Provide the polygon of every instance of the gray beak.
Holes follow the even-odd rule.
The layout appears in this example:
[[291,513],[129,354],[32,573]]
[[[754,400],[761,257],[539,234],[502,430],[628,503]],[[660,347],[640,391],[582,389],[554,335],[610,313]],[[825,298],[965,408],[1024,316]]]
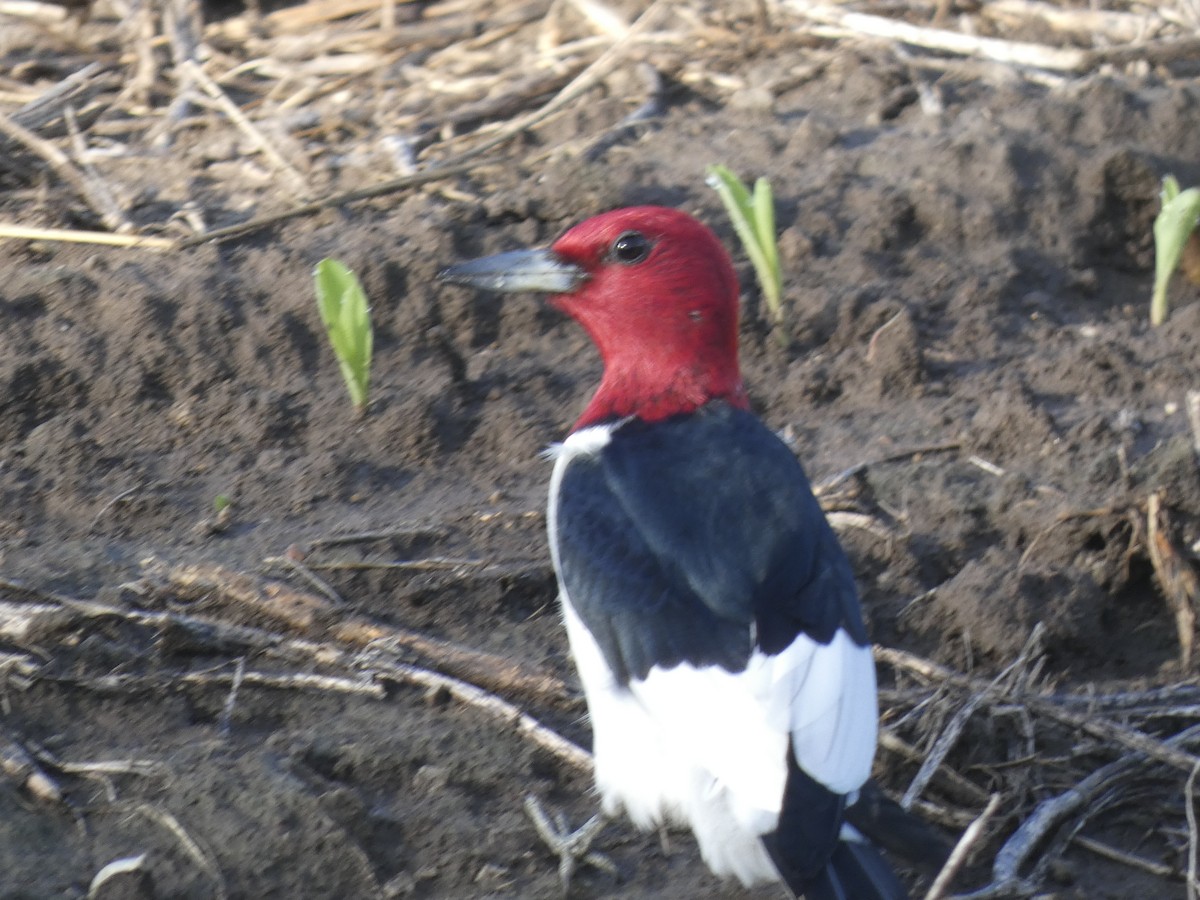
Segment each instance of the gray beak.
[[507,252],[454,265],[440,272],[437,277],[440,281],[499,292],[520,292],[571,293],[589,277],[580,267],[564,261],[549,250],[539,249]]

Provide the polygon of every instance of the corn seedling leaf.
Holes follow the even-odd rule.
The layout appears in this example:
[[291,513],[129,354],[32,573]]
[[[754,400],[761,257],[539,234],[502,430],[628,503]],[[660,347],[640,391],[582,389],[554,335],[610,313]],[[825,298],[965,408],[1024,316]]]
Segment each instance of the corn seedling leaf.
[[750,219],[752,205],[749,191],[737,176],[729,169],[722,165],[712,165],[708,171],[708,184],[718,190],[731,213],[735,210],[745,219]]
[[1177,180],[1173,175],[1168,175],[1164,177],[1160,193],[1161,201],[1161,205],[1165,207],[1179,195],[1181,189]]
[[779,267],[775,235],[773,199],[768,181],[760,178],[756,183],[753,196],[743,182],[724,165],[711,165],[708,170],[707,183],[718,192],[739,238],[753,265],[768,308],[776,324],[782,321],[782,309],[780,301],[782,290],[782,279]]
[[782,320],[781,296],[782,292],[782,277],[778,256],[773,195],[769,182],[764,178],[759,178],[754,185],[753,206],[755,226],[760,246],[766,261],[766,269],[770,276],[769,281],[764,280],[762,284],[765,298],[772,315],[777,322]]
[[314,281],[321,318],[325,325],[351,399],[360,414],[366,410],[369,382],[369,374],[373,344],[373,336],[366,296],[356,276],[348,267],[336,260],[323,259],[314,270]]
[[1167,290],[1171,277],[1178,266],[1188,239],[1200,219],[1200,188],[1191,188],[1181,192],[1177,181],[1170,175],[1164,178],[1161,194],[1162,207],[1154,223],[1155,255],[1155,277],[1151,309],[1151,325],[1160,325],[1166,320],[1168,311],[1168,299]]

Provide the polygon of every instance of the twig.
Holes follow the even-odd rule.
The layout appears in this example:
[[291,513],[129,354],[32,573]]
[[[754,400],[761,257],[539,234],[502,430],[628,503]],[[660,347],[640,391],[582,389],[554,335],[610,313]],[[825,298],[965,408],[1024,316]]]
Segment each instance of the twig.
[[1191,566],[1173,546],[1170,536],[1170,525],[1161,492],[1156,491],[1149,496],[1147,502],[1147,545],[1152,567],[1165,599],[1175,618],[1181,665],[1186,670],[1191,663],[1196,623],[1196,606],[1200,601],[1200,580]]
[[1200,771],[1200,762],[1198,762],[1189,775],[1185,785],[1185,811],[1188,828],[1188,866],[1186,884],[1188,900],[1197,900],[1200,883],[1197,879],[1197,867],[1200,854],[1200,833],[1198,829],[1195,808],[1195,783],[1197,775]]
[[828,510],[826,514],[826,518],[832,528],[838,532],[854,529],[865,531],[882,541],[890,541],[895,536],[877,517],[866,514],[840,510]]
[[89,526],[89,534],[93,531],[105,515],[119,504],[125,502],[139,490],[139,486],[135,485],[122,491],[115,495],[106,502],[94,516]]
[[1144,13],[1129,13],[1098,9],[1064,7],[1037,0],[993,0],[978,10],[982,16],[1014,24],[1039,24],[1065,32],[1073,32],[1094,39],[1101,34],[1110,41],[1129,42],[1142,38],[1153,25],[1150,16]]
[[168,589],[198,600],[202,599],[248,609],[259,615],[265,615],[293,630],[307,632],[317,627],[322,619],[333,614],[333,609],[328,601],[273,579],[262,579],[233,571],[217,565],[166,566],[155,560],[144,565],[148,578],[143,585],[153,590],[160,579]]
[[[57,624],[62,624],[71,618],[60,604],[44,604],[16,603],[0,601],[0,637],[15,642],[20,642],[43,630],[50,630]],[[7,583],[0,586],[9,587]]]
[[[103,888],[110,880],[135,873],[148,873],[146,866],[147,853],[143,853],[135,856],[124,857],[111,861],[99,869],[90,881],[86,895],[88,900],[94,900],[102,896]],[[119,894],[126,893],[119,887],[113,894]],[[131,894],[141,894],[133,890]]]
[[452,165],[473,159],[506,142],[515,136],[545,121],[573,100],[592,88],[606,75],[625,54],[627,45],[657,22],[661,15],[671,5],[665,0],[655,0],[623,34],[607,50],[585,68],[541,107],[504,124],[487,140],[445,161],[444,165]]
[[133,4],[133,15],[123,20],[123,27],[126,32],[124,39],[135,46],[137,62],[133,76],[126,89],[126,93],[132,96],[139,106],[145,106],[158,79],[158,64],[154,49],[154,44],[156,37],[156,4],[146,3]]
[[566,71],[538,72],[528,75],[512,84],[508,90],[498,95],[488,95],[480,99],[457,107],[444,118],[443,124],[455,127],[514,114],[533,100],[553,91],[561,90],[584,65],[580,62],[574,69]]
[[905,621],[911,614],[923,604],[933,598],[944,585],[944,583],[927,590],[907,601],[903,607],[897,615],[897,620],[901,622]]
[[806,18],[858,34],[898,41],[915,46],[1011,64],[1071,72],[1083,71],[1089,66],[1089,57],[1085,51],[1073,48],[1058,48],[1037,44],[970,35],[942,29],[922,27],[880,16],[844,11],[832,6],[815,6],[805,0],[786,0],[785,7]]
[[427,662],[446,673],[494,691],[501,691],[508,695],[516,695],[540,702],[563,706],[575,699],[573,692],[559,679],[547,673],[535,671],[510,659],[413,632],[356,618],[333,627],[333,634],[339,640],[361,647],[369,652],[389,651],[394,654],[400,650],[418,653]]
[[442,571],[463,568],[480,568],[488,565],[487,560],[444,557],[431,557],[419,559],[392,561],[377,561],[363,560],[335,561],[309,564],[310,568],[327,571],[391,570],[402,571]]
[[296,573],[315,589],[337,606],[346,606],[345,601],[337,591],[302,562],[286,555],[266,557],[263,563],[269,566],[276,566]]
[[196,82],[199,86],[217,105],[242,133],[246,135],[263,154],[277,171],[281,172],[291,183],[293,189],[299,192],[300,196],[307,197],[311,195],[311,189],[302,173],[289,162],[284,157],[228,96],[220,86],[192,59],[185,59],[179,67],[182,72]]
[[929,681],[945,682],[964,687],[971,687],[971,679],[967,676],[903,650],[876,644],[871,647],[875,661],[885,663],[897,669],[903,670]]
[[92,62],[61,80],[13,113],[11,118],[25,128],[35,131],[49,124],[59,117],[67,105],[83,101],[92,89],[97,75],[104,70],[99,62]]
[[218,732],[223,739],[228,739],[231,731],[232,719],[238,693],[245,675],[245,656],[238,658],[233,675],[230,682],[230,687],[218,723]]
[[925,900],[939,900],[945,895],[953,880],[966,862],[975,845],[982,836],[989,821],[999,807],[1002,797],[999,793],[994,793],[990,797],[984,810],[965,830],[956,844],[946,862],[925,896]]
[[1,0],[0,5],[0,15],[24,18],[42,25],[58,25],[70,18],[71,14],[70,10],[63,6],[57,6],[47,2],[37,2],[37,0]]
[[[170,771],[163,763],[151,760],[128,759],[124,760],[105,760],[81,762],[72,762],[55,759],[52,760],[53,766],[65,774],[86,776],[107,775],[134,775],[142,777],[168,777]],[[43,757],[44,751],[38,750],[38,756]]]
[[1107,844],[1081,834],[1076,834],[1071,839],[1072,843],[1102,857],[1158,877],[1169,878],[1176,875],[1176,870],[1170,866],[1147,859],[1111,846]]
[[1044,697],[1049,701],[1066,706],[1082,707],[1089,712],[1101,710],[1123,711],[1127,714],[1155,715],[1159,710],[1169,710],[1177,704],[1194,705],[1200,703],[1200,684],[1179,683],[1151,689],[1100,694],[1089,692],[1081,694],[1048,694]]
[[[73,73],[38,95],[11,114],[12,121],[34,134],[48,126],[60,117],[66,104],[84,100],[96,90],[94,83],[95,77],[102,68],[99,63],[92,63]],[[36,168],[32,168],[13,151],[10,140],[0,139],[0,164],[0,168],[10,170],[25,181],[32,181],[37,173]]]
[[[263,25],[273,31],[300,31],[316,25],[322,25],[338,19],[356,15],[378,9],[380,0],[312,0],[302,5],[275,10],[264,18]],[[395,2],[415,2],[415,0],[395,0]]]
[[967,462],[996,477],[1001,477],[1006,474],[1006,470],[999,466],[974,454],[967,456]]
[[55,781],[41,768],[30,754],[16,742],[6,738],[0,738],[0,771],[14,781],[19,788],[23,788],[40,800],[56,804],[63,802],[63,793]]
[[921,794],[950,751],[956,743],[967,723],[979,707],[988,698],[988,694],[982,692],[971,697],[967,701],[954,715],[938,737],[900,801],[902,807],[908,810]]
[[[1117,743],[1131,750],[1183,771],[1189,771],[1200,758],[1180,749],[1169,740],[1160,740],[1137,730],[1110,720],[1098,717],[1093,712],[1075,713],[1063,708],[1061,698],[1019,691],[1005,695],[1008,701],[1022,703],[1035,712],[1105,740]],[[968,690],[975,697],[981,692],[994,691],[999,679],[987,684],[897,649],[874,646],[873,651],[876,659],[926,678]],[[1015,663],[1006,669],[1006,673],[1014,669]]]
[[[236,672],[167,672],[151,675],[111,674],[92,677],[82,676],[60,676],[46,678],[50,681],[105,693],[122,693],[141,690],[156,691],[168,686],[178,685],[231,687],[236,681],[238,688],[251,687],[359,695],[382,701],[386,696],[386,690],[374,680],[376,676],[370,672],[352,677],[293,671],[275,672],[246,670],[239,680]],[[324,663],[333,660],[333,655],[328,650],[316,653]],[[348,655],[337,659],[342,665],[353,666],[353,661]]]
[[411,526],[406,526],[380,531],[356,532],[342,535],[338,534],[316,538],[307,542],[308,547],[335,546],[357,543],[363,543],[381,541],[388,541],[404,537],[444,537],[446,533],[445,529],[434,526],[416,524]]
[[843,482],[872,467],[928,454],[952,452],[962,449],[962,442],[952,441],[903,449],[865,462],[858,463],[823,480],[814,487],[814,493],[819,497],[835,488]]
[[95,201],[103,205],[109,220],[123,223],[124,231],[132,231],[133,227],[128,221],[114,193],[87,158],[87,147],[77,123],[73,107],[68,105],[63,108],[63,118],[66,125],[72,148],[78,166],[91,187]]
[[[7,680],[19,687],[26,687],[30,682],[31,677],[36,674],[41,665],[32,655],[25,653],[12,653],[0,651],[0,682]],[[0,693],[0,697],[7,701],[7,693]],[[3,712],[8,713],[9,711],[6,706]]]
[[1034,628],[1017,658],[991,681],[983,690],[973,693],[964,705],[959,709],[938,738],[900,802],[901,806],[907,810],[922,792],[955,744],[969,720],[979,706],[993,697],[1000,686],[1014,674],[1018,675],[1039,654],[1044,627],[1039,623]]
[[1185,396],[1185,406],[1193,439],[1193,448],[1199,464],[1200,462],[1200,390],[1189,390]]
[[178,246],[174,240],[159,237],[64,229],[39,228],[7,223],[0,223],[0,239],[15,239],[35,241],[54,241],[103,245],[139,249],[160,250],[174,250]]
[[[993,882],[989,889],[1022,883],[1019,871],[1031,854],[1062,821],[1080,810],[1088,808],[1094,801],[1132,768],[1145,762],[1147,757],[1139,753],[1132,753],[1094,771],[1067,791],[1041,802],[1030,816],[1026,818],[997,854],[993,869]],[[1164,741],[1171,748],[1185,747],[1200,738],[1200,725],[1195,725]]]
[[240,678],[237,673],[190,673],[182,675],[178,680],[185,684],[220,684],[225,683],[285,690],[307,690],[368,696],[381,701],[386,697],[386,690],[369,676],[353,678],[302,672],[275,673],[244,670]]
[[19,124],[6,114],[0,111],[0,133],[17,142],[38,156],[65,182],[76,192],[110,230],[119,233],[127,233],[133,230],[132,224],[121,215],[114,214],[103,194],[70,160],[67,156],[52,143],[41,138]]
[[1032,697],[1024,699],[1028,706],[1036,712],[1102,739],[1113,742],[1171,767],[1187,772],[1200,763],[1200,756],[1171,747],[1169,742],[1160,740],[1137,730],[1110,720],[1084,714],[1071,713],[1045,701],[1041,698]]
[[529,738],[536,744],[581,771],[590,772],[594,763],[589,752],[551,730],[516,706],[467,682],[405,664],[395,662],[379,674],[383,677],[395,679],[437,690],[444,690],[459,701],[487,712],[496,718],[516,726],[517,733]]
[[171,58],[176,74],[176,92],[169,106],[158,142],[165,146],[171,139],[171,126],[186,119],[194,98],[200,35],[203,26],[199,0],[161,0],[157,5],[161,12],[162,29],[170,46]]
[[[479,651],[359,617],[330,624],[323,629],[342,645],[288,639],[277,632],[234,624],[220,619],[168,611],[145,611],[50,595],[54,603],[20,604],[0,602],[0,636],[20,642],[34,632],[68,628],[74,620],[112,617],[161,631],[166,639],[195,650],[241,656],[256,653],[307,659],[358,667],[356,659],[344,646],[366,650],[378,660],[383,652],[411,651],[453,675],[508,693],[561,706],[574,700],[574,693],[559,679],[497,655]],[[153,562],[147,565],[148,578],[129,586],[142,593],[161,591],[164,585],[196,597],[244,606],[305,632],[317,630],[327,603],[273,581],[263,586],[254,579],[214,566],[185,566],[170,568]],[[20,583],[0,581],[0,585],[25,590]],[[112,686],[133,683],[113,675]]]
[[420,172],[389,180],[379,184],[342,193],[307,203],[286,211],[261,216],[248,221],[184,239],[177,244],[180,249],[186,249],[210,242],[227,240],[296,218],[306,216],[322,210],[362,200],[384,196],[417,186],[466,174],[491,163],[473,163],[475,164],[449,165],[430,168]]
[[164,808],[140,802],[118,804],[118,808],[125,808],[161,825],[177,839],[187,853],[211,879],[216,900],[224,900],[229,895],[225,879],[212,853],[207,850],[190,834],[173,814]]
[[[971,803],[987,804],[989,793],[954,770],[943,764],[935,771],[934,779],[939,781],[948,793],[958,794],[958,799]],[[881,749],[897,754],[909,762],[916,764],[923,762],[925,755],[897,735],[889,728],[885,726],[879,729],[879,745]]]
[[1060,47],[972,35],[941,29],[917,26],[885,17],[845,11],[836,7],[812,4],[806,0],[786,0],[784,6],[801,16],[846,32],[902,42],[913,46],[986,59],[1006,64],[1074,73],[1088,72],[1104,63],[1119,65],[1138,60],[1160,63],[1193,57],[1200,47],[1200,39],[1194,38],[1140,42],[1119,47],[1090,50]]

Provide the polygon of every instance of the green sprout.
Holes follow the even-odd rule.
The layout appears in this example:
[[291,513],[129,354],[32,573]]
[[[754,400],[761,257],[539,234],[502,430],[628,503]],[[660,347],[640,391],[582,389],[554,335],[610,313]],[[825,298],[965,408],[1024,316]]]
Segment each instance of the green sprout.
[[323,259],[314,270],[314,280],[320,314],[326,327],[357,415],[362,416],[367,408],[368,386],[373,340],[367,298],[355,274],[341,262],[331,259]]
[[713,165],[708,168],[707,183],[718,191],[738,235],[753,264],[767,306],[774,324],[782,324],[783,312],[781,303],[782,279],[775,233],[775,215],[773,197],[769,182],[764,177],[756,180],[752,193],[740,179],[723,165]]
[[206,535],[218,535],[228,530],[233,520],[233,502],[229,495],[219,493],[214,499],[212,516],[204,519],[197,523],[196,530],[200,533]]
[[1200,188],[1194,187],[1181,192],[1178,181],[1169,174],[1163,180],[1160,196],[1162,205],[1154,224],[1155,252],[1156,259],[1155,276],[1150,318],[1152,325],[1157,326],[1166,320],[1168,312],[1167,290],[1170,279],[1179,264],[1189,237],[1200,219]]

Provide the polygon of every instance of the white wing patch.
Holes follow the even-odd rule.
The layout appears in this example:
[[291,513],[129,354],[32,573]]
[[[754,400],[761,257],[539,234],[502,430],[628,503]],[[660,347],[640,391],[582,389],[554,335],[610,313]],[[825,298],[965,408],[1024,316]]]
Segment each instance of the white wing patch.
[[844,630],[839,629],[829,645],[821,645],[802,635],[781,655],[781,661],[795,653],[806,658],[804,665],[793,669],[786,681],[793,692],[790,706],[792,737],[797,759],[802,769],[830,790],[843,794],[857,790],[869,777],[877,743],[878,716],[875,669],[870,647],[857,646]]
[[613,813],[622,806],[637,826],[648,829],[666,818],[688,824],[695,833],[706,862],[715,873],[737,877],[746,885],[778,877],[758,837],[775,829],[786,782],[788,737],[792,737],[800,765],[821,783],[840,794],[856,790],[868,777],[875,748],[877,716],[874,667],[869,648],[860,648],[841,630],[827,646],[802,636],[777,657],[756,653],[744,672],[733,674],[715,666],[652,668],[646,679],[622,688],[615,681],[598,646],[563,595],[564,618],[592,717],[597,784],[605,809]]

